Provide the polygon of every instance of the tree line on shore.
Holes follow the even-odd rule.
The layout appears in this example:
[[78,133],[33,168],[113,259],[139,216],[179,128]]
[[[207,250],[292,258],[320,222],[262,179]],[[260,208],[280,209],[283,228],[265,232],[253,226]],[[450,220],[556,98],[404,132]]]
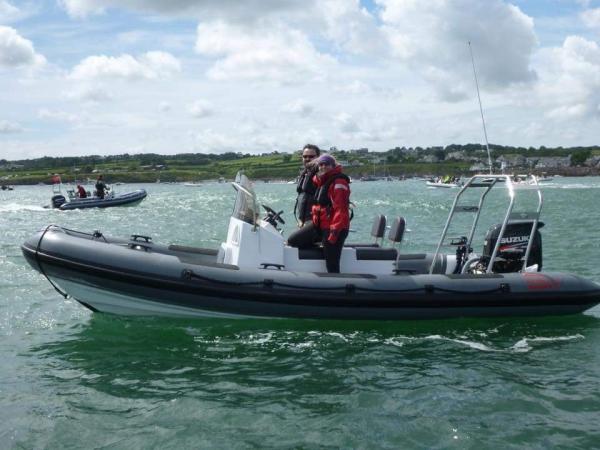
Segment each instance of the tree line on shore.
[[[197,153],[185,153],[166,155],[151,153],[135,154],[44,157],[11,161],[0,159],[0,176],[5,183],[8,179],[11,184],[28,184],[48,181],[48,175],[58,173],[67,181],[84,180],[95,177],[99,173],[105,174],[111,182],[196,181],[223,177],[232,178],[238,170],[244,169],[249,176],[258,179],[282,179],[293,178],[297,175],[300,162],[296,152],[290,153],[274,151],[258,155],[238,152],[228,152],[219,154]],[[369,174],[400,176],[414,176],[429,174],[469,174],[472,161],[447,157],[459,153],[487,161],[487,151],[479,144],[453,144],[443,147],[396,147],[384,152],[376,152],[330,149],[339,160],[347,162],[347,172],[354,176]],[[571,157],[571,165],[575,167],[592,157],[600,155],[600,146],[578,147],[528,147],[515,147],[490,144],[490,150],[493,160],[501,156],[548,157]],[[425,162],[427,155],[434,156],[435,162]],[[566,175],[573,174],[566,170]]]

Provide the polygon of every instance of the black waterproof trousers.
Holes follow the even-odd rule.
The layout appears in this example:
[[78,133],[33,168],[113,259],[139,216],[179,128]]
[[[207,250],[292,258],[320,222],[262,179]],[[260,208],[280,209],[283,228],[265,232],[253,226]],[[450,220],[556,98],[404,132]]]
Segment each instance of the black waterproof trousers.
[[336,241],[333,245],[328,241],[329,233],[328,229],[323,230],[319,229],[311,222],[306,224],[305,226],[293,232],[288,239],[288,244],[293,247],[304,249],[313,247],[317,242],[321,242],[323,246],[323,250],[325,258],[328,273],[340,273],[340,264],[341,252],[348,234],[348,230],[341,230]]

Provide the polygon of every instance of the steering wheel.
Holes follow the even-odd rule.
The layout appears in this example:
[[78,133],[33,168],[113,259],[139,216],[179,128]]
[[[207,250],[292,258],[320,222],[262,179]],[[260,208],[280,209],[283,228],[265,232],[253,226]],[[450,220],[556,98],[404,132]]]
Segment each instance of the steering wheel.
[[280,216],[283,212],[283,210],[277,213],[271,208],[263,204],[262,205],[262,206],[267,212],[270,217],[278,222],[285,225],[285,221]]

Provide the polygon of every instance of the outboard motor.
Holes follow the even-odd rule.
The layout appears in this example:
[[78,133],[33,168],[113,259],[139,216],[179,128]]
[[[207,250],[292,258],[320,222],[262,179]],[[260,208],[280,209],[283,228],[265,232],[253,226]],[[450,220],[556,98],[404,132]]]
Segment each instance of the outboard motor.
[[51,203],[53,208],[58,208],[63,205],[66,201],[66,199],[63,195],[59,194],[55,195],[51,198]]
[[[520,221],[512,221],[507,224],[505,232],[503,236],[492,268],[492,272],[497,273],[508,273],[521,271],[523,268],[523,258],[526,252],[534,220],[522,220]],[[489,262],[500,233],[502,225],[496,224],[488,230],[485,237],[482,257],[480,262],[485,268]],[[542,239],[539,230],[545,224],[538,222],[536,230],[534,234],[532,246],[527,263],[527,266],[537,265],[538,272],[542,269]]]

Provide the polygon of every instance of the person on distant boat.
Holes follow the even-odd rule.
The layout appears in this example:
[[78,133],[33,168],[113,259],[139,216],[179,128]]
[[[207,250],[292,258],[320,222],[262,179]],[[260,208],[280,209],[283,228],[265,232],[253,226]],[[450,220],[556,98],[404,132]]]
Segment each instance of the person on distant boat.
[[97,179],[97,181],[95,185],[96,190],[96,194],[100,199],[104,199],[106,191],[110,189],[106,186],[106,185],[103,180],[103,175],[99,175]]
[[87,197],[87,193],[85,189],[79,184],[77,184],[77,189],[78,197],[81,198],[85,198]]
[[342,168],[331,155],[326,154],[320,156],[317,163],[319,169],[313,180],[317,188],[314,198],[314,204],[312,208],[312,222],[291,234],[287,241],[290,246],[301,248],[307,248],[313,245],[316,237],[320,239],[322,243],[328,273],[339,273],[342,248],[348,235],[350,222],[350,180],[348,176],[342,173]]
[[319,169],[315,163],[320,154],[320,150],[318,146],[311,144],[306,144],[302,151],[302,159],[303,165],[298,180],[296,189],[298,194],[294,208],[294,215],[300,228],[311,221],[311,212],[314,201],[314,195],[317,189],[313,179]]

